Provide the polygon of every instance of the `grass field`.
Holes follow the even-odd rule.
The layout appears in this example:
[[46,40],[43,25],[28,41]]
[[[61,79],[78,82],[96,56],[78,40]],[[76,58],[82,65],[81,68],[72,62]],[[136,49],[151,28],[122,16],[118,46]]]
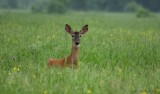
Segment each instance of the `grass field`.
[[[156,13],[154,17],[144,18],[136,18],[134,14],[108,13],[74,13],[62,15],[33,14],[17,12],[19,13],[0,12],[0,93],[3,94],[160,94],[160,15]],[[71,46],[71,37],[65,32],[64,27],[67,22],[75,30],[80,30],[83,25],[88,24],[89,26],[89,31],[81,38],[80,69],[60,68],[55,68],[51,69],[46,66],[47,59],[52,58],[62,58],[70,54]]]

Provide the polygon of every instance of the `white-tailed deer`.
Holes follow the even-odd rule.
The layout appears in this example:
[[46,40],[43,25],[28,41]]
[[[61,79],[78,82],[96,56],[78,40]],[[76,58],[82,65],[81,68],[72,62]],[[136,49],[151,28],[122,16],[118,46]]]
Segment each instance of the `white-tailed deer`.
[[79,54],[80,50],[79,45],[80,47],[80,41],[81,35],[85,34],[88,30],[88,25],[83,26],[81,30],[79,31],[81,32],[75,31],[73,32],[72,28],[67,24],[65,26],[66,33],[67,31],[72,37],[72,47],[70,55],[65,58],[59,59],[49,59],[48,62],[48,66],[63,66],[61,67],[66,66],[71,67],[75,67],[75,68],[79,66],[78,62],[79,60]]

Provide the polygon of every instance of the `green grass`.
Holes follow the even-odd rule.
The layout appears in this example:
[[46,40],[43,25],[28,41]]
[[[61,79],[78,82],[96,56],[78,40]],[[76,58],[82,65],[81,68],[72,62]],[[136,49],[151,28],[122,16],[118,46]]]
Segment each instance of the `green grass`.
[[[0,12],[0,93],[7,94],[88,94],[152,94],[160,94],[160,31],[160,15],[157,13],[155,17],[145,18],[137,18],[132,14],[110,13],[77,13],[62,15],[31,14],[18,12],[19,13]],[[46,66],[47,59],[51,58],[62,58],[69,55],[71,47],[71,37],[65,33],[64,27],[67,22],[75,30],[80,30],[83,25],[88,24],[89,26],[89,31],[81,38],[80,69],[60,68],[55,68],[51,69]]]

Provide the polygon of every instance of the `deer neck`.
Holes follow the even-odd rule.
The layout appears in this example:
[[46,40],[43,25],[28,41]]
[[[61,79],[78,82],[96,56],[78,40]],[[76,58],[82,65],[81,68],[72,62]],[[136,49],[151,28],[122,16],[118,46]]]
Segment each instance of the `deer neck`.
[[75,44],[73,43],[71,51],[69,58],[70,58],[70,62],[73,64],[77,65],[78,63],[79,57],[79,53],[80,49],[79,46],[75,46]]

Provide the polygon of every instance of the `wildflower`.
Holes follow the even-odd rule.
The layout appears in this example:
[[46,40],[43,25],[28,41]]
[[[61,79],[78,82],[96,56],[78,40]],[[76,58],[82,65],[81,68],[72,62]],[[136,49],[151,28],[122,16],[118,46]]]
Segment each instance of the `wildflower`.
[[156,94],[157,93],[160,93],[160,89],[155,89]]
[[9,74],[10,75],[11,75],[10,71]]
[[35,77],[37,76],[33,75],[34,78],[37,78]]
[[20,71],[20,68],[18,68],[14,67],[13,69],[15,72]]
[[147,94],[147,92],[143,91],[145,92],[140,93],[143,94]]
[[15,71],[18,69],[15,67],[12,69]]
[[43,94],[47,94],[47,91],[45,89]]
[[79,61],[79,64],[83,63]]
[[92,92],[89,88],[87,94],[92,94]]
[[121,68],[117,68],[118,72],[120,72],[121,74],[122,70]]
[[17,72],[18,71],[21,69],[17,68]]
[[55,39],[55,35],[52,35],[52,39]]

